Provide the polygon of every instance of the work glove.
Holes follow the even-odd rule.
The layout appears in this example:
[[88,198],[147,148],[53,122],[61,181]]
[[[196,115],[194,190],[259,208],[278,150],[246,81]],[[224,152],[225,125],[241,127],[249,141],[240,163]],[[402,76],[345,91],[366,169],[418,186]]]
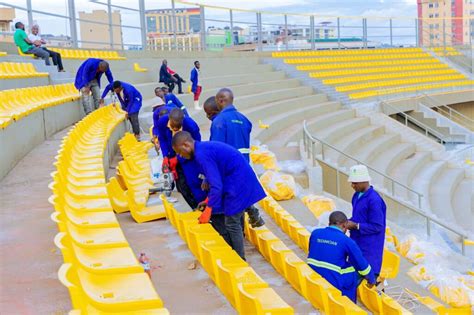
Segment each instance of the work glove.
[[208,202],[208,198],[207,197],[204,201],[200,202],[195,210],[204,211],[207,206]]
[[202,213],[198,219],[200,225],[201,224],[205,224],[210,222],[210,218],[212,213],[212,208],[206,206],[204,211]]
[[177,156],[173,157],[168,159],[169,163],[169,168],[173,174],[175,180],[179,179],[178,178],[177,167],[178,161]]
[[162,169],[163,173],[171,171],[170,170],[170,166],[169,159],[168,157],[164,157],[162,165]]

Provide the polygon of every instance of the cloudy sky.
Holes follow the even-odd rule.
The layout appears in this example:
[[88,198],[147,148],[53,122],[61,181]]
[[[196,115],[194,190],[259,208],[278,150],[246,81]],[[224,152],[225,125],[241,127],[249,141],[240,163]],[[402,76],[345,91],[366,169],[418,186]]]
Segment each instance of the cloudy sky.
[[[416,0],[274,0],[191,0],[191,2],[227,7],[277,12],[313,14],[319,16],[349,16],[354,17],[342,19],[342,25],[358,27],[361,25],[361,20],[357,16],[402,17],[416,17]],[[38,22],[43,33],[58,34],[69,34],[68,20],[57,17],[50,17],[36,12],[33,19]],[[67,0],[32,0],[33,9],[64,15],[68,14]],[[106,0],[75,0],[76,11],[88,11],[107,8],[101,3],[106,3]],[[128,25],[139,26],[139,18],[136,12],[128,10],[120,9],[122,17],[122,25]],[[123,28],[124,42],[132,44],[140,42],[140,35],[138,30]],[[146,9],[171,8],[171,1],[165,0],[145,0]],[[228,18],[228,12],[223,10],[210,9],[206,11],[206,19],[224,20]],[[255,13],[241,13],[235,12],[234,17],[235,21],[255,23]],[[283,15],[267,15],[263,14],[263,23],[273,24],[283,24]],[[123,6],[127,8],[138,9],[138,0],[112,0],[113,4]],[[291,24],[309,24],[308,18],[295,16],[290,16],[287,21]],[[386,26],[388,19],[378,18],[373,18],[368,21],[369,26]],[[395,21],[394,25],[413,27],[413,20],[404,19]],[[3,2],[25,7],[26,0],[3,0]],[[27,21],[25,11],[16,10],[17,20]],[[207,25],[226,26],[225,22],[209,21]],[[316,18],[316,23],[324,21],[336,21],[327,17]],[[192,7],[192,5],[185,5],[176,3],[176,7]],[[378,31],[374,28],[374,37]],[[401,33],[405,31],[400,29]]]

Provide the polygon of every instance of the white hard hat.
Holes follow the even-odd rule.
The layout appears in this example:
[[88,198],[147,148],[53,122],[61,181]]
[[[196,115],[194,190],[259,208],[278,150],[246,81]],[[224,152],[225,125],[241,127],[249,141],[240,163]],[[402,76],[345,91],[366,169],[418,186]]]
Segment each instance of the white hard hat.
[[367,167],[364,165],[355,165],[350,168],[348,182],[352,182],[356,183],[361,182],[367,182],[371,181]]

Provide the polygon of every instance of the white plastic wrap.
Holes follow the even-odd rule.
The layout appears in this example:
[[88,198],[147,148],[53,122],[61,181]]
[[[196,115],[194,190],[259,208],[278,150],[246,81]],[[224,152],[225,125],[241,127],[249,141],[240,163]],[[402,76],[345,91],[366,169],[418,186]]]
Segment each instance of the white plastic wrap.
[[278,165],[281,170],[287,173],[294,174],[299,174],[305,171],[306,167],[306,165],[304,161],[300,160],[284,160],[286,161],[282,161],[278,162]]
[[284,174],[274,171],[268,170],[260,177],[260,181],[269,194],[276,200],[287,200],[291,199],[295,196],[296,192],[296,185],[293,176],[288,174]]
[[308,209],[312,212],[315,217],[319,219],[322,214],[328,212],[332,212],[335,208],[335,204],[333,200],[324,196],[323,196],[311,194],[309,195],[303,196],[301,199]]

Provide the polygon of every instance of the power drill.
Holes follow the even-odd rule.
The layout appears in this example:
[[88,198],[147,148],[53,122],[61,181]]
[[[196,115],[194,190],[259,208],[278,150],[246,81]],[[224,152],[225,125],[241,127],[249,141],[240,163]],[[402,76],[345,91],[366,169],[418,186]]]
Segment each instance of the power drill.
[[149,189],[149,193],[152,194],[160,192],[164,192],[166,196],[166,197],[170,197],[172,192],[174,188],[174,179],[173,174],[169,168],[165,167],[163,170],[163,174],[162,176],[163,180],[162,187],[156,187]]

